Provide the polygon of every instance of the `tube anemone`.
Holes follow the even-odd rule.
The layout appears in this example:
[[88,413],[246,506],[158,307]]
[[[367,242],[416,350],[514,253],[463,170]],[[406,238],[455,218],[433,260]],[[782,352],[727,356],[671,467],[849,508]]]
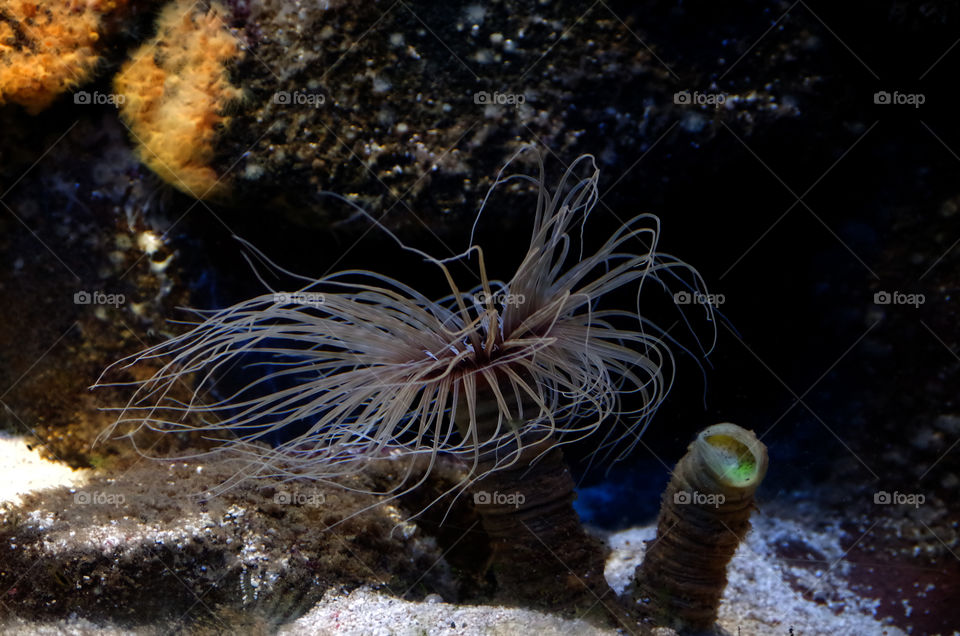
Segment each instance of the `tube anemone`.
[[[640,291],[645,281],[698,293],[706,288],[699,274],[684,262],[657,251],[659,219],[646,213],[621,225],[594,254],[584,254],[581,230],[597,201],[599,172],[591,155],[574,161],[553,193],[545,187],[543,161],[538,178],[500,173],[490,191],[514,179],[533,183],[538,192],[529,247],[515,273],[506,283],[489,279],[482,248],[474,244],[461,255],[441,260],[402,245],[439,267],[452,293],[437,301],[390,277],[367,271],[346,271],[313,280],[287,273],[306,283],[294,292],[264,294],[219,311],[202,312],[203,321],[183,334],[116,364],[123,367],[158,359],[166,361],[152,378],[131,383],[135,392],[114,425],[139,429],[228,431],[236,437],[222,446],[249,459],[249,466],[236,477],[301,476],[332,483],[363,468],[373,457],[428,458],[428,471],[416,481],[411,460],[406,475],[387,494],[397,495],[425,480],[440,453],[460,458],[467,471],[460,489],[471,489],[494,543],[525,526],[545,533],[544,524],[531,522],[534,509],[557,511],[554,525],[571,541],[588,541],[571,506],[573,485],[558,446],[601,432],[597,450],[634,445],[670,389],[674,375],[670,336],[639,313]],[[261,376],[230,395],[206,403],[201,400],[219,373],[252,353],[266,359]],[[493,487],[499,495],[529,497],[514,515],[483,505],[483,494]],[[452,277],[450,262],[470,263],[479,283],[464,290]],[[636,292],[636,308],[604,307],[604,297],[623,288]],[[292,439],[271,448],[258,442],[293,424],[306,427]],[[171,387],[182,380],[193,380],[194,398],[187,404],[171,398]],[[603,587],[602,567],[591,554],[585,575]],[[637,408],[626,412],[620,404],[623,394],[633,394]],[[570,569],[550,566],[548,576],[570,578]],[[294,387],[271,389],[275,382],[293,379]],[[508,570],[512,565],[501,549],[499,564]],[[535,559],[557,561],[540,548]],[[703,304],[706,319],[712,323],[712,307]],[[548,488],[536,485],[539,478],[554,484]],[[188,416],[200,416],[200,424],[188,423]]]

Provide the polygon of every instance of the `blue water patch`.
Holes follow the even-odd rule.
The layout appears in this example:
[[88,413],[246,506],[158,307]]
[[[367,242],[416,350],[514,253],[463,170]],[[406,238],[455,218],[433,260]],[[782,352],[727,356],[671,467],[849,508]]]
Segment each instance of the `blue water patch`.
[[584,523],[604,529],[613,531],[652,522],[659,512],[661,495],[666,486],[669,476],[659,465],[655,466],[651,465],[648,469],[641,466],[613,467],[603,481],[587,486],[577,488],[577,498],[574,502],[574,508]]

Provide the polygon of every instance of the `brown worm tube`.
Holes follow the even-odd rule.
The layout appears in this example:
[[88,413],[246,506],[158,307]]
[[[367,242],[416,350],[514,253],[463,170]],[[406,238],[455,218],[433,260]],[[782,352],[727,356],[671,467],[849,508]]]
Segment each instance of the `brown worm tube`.
[[726,584],[727,566],[738,546],[750,528],[749,518],[754,506],[754,493],[766,474],[768,461],[766,448],[752,432],[730,423],[722,423],[705,428],[690,445],[687,452],[677,464],[663,496],[656,539],[648,543],[644,562],[635,570],[633,596],[641,612],[660,625],[671,627],[687,633],[702,633],[711,630],[716,620],[719,603]]
[[[628,618],[604,579],[605,549],[602,543],[585,532],[572,505],[575,498],[574,482],[556,440],[541,433],[521,432],[520,457],[510,466],[491,471],[498,463],[502,465],[517,455],[518,441],[507,442],[497,448],[481,452],[476,474],[488,474],[469,488],[491,545],[490,565],[496,578],[498,596],[502,601],[579,615],[592,608],[592,614],[608,622],[617,622],[635,632],[636,621]],[[497,423],[498,412],[496,402],[482,391],[477,406],[478,439],[490,439]],[[468,422],[458,414],[458,426],[462,435],[468,439]]]

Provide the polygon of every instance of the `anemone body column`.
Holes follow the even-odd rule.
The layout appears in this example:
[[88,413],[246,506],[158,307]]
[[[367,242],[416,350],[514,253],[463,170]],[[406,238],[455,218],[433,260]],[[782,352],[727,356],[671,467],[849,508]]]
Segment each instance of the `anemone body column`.
[[715,624],[719,603],[725,587],[727,566],[750,527],[750,515],[754,506],[754,492],[765,476],[768,462],[766,448],[752,432],[730,423],[709,426],[699,434],[677,465],[663,496],[656,538],[648,543],[643,563],[636,569],[633,596],[641,612],[657,624],[674,628],[684,633],[700,634],[709,632]]
[[[525,431],[521,424],[517,438],[502,443],[483,445],[474,474],[483,476],[469,487],[475,506],[490,541],[492,551],[490,565],[497,581],[498,595],[504,602],[527,604],[549,609],[582,612],[590,608],[601,612],[614,595],[607,595],[602,604],[597,601],[611,590],[604,577],[605,550],[601,542],[586,533],[572,504],[575,498],[574,482],[555,438],[541,432]],[[476,431],[480,440],[494,438],[499,414],[497,404],[487,390],[478,392]],[[457,422],[462,436],[471,435],[465,414],[459,413]],[[607,614],[617,614],[613,607],[606,607]]]

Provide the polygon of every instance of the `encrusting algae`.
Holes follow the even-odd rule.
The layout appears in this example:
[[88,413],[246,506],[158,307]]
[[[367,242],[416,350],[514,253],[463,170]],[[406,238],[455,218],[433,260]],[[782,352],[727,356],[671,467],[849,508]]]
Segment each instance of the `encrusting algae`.
[[135,139],[137,157],[166,182],[195,198],[206,199],[223,191],[216,171],[210,166],[214,153],[214,140],[218,131],[230,121],[223,113],[231,102],[240,98],[241,90],[229,82],[225,64],[241,55],[239,43],[229,31],[223,17],[228,12],[214,2],[206,12],[190,0],[181,0],[166,6],[157,18],[157,34],[135,51],[114,80],[115,90],[123,96],[120,113]]
[[128,0],[56,0],[40,2],[25,0],[4,0],[0,5],[0,105],[11,103],[21,104],[31,115],[46,109],[60,94],[71,90],[90,79],[100,58],[100,45],[108,17],[127,7]]

